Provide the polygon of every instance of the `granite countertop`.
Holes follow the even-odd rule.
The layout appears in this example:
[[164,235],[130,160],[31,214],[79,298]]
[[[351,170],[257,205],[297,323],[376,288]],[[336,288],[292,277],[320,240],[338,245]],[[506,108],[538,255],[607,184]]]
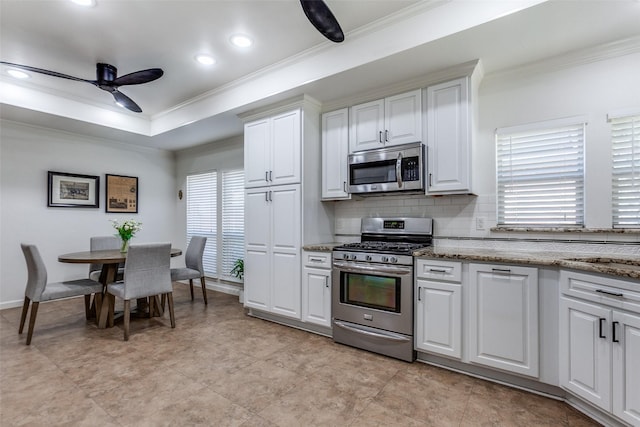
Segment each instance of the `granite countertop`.
[[427,247],[414,252],[414,256],[423,258],[438,259],[454,259],[464,261],[476,261],[539,265],[546,266],[555,266],[606,274],[623,278],[640,279],[640,259],[625,257],[587,256],[580,257],[570,253],[532,252],[503,252],[484,249],[460,249]]
[[322,243],[306,245],[301,248],[306,251],[317,252],[331,252],[335,247],[345,244],[343,243],[336,242],[333,242],[329,243]]

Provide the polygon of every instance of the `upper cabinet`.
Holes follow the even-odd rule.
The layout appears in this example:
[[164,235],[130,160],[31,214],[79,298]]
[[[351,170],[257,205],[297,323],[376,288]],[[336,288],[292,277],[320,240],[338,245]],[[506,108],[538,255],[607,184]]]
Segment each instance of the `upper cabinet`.
[[301,113],[300,108],[254,121],[245,124],[245,187],[247,188],[286,184],[301,183]]
[[482,74],[482,68],[478,62],[468,75],[460,78],[429,86],[425,89],[426,136],[425,140],[427,161],[427,181],[425,186],[427,195],[462,194],[472,193],[472,146],[474,131],[474,119],[476,108],[475,101],[477,90]]
[[422,102],[421,89],[358,105],[351,107],[349,149],[349,153],[408,143],[422,141]]
[[348,191],[348,174],[349,134],[348,108],[322,114],[322,200],[333,200],[348,199],[351,197]]

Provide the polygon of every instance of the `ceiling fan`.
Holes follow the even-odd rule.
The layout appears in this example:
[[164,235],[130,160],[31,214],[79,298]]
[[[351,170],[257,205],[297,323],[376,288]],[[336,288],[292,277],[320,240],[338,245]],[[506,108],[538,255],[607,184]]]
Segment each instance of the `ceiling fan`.
[[301,5],[305,14],[309,20],[320,33],[330,40],[337,43],[344,41],[344,34],[337,20],[326,4],[323,0],[300,0]]
[[142,112],[142,109],[131,99],[118,90],[119,86],[142,84],[150,82],[159,78],[164,74],[163,70],[159,68],[155,68],[143,70],[117,77],[117,68],[109,64],[103,63],[98,63],[96,71],[96,80],[88,80],[52,71],[24,65],[0,61],[1,64],[27,71],[39,73],[61,78],[89,83],[112,94],[116,102],[120,105],[134,112]]

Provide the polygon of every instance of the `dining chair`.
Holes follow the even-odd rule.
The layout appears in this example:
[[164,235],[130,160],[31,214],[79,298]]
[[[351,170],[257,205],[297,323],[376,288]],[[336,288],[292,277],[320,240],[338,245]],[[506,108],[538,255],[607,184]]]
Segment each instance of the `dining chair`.
[[[115,236],[95,236],[90,238],[90,251],[103,250],[119,250],[121,243],[119,238]],[[102,264],[96,263],[92,263],[89,267],[89,278],[98,282],[99,280],[102,269]],[[124,263],[119,263],[118,270],[116,276],[116,280],[122,280],[122,276],[124,272]]]
[[[153,302],[158,295],[167,296],[170,315],[171,327],[175,329],[175,322],[170,269],[170,257],[171,243],[154,243],[146,244],[131,245],[128,250],[124,271],[123,281],[107,284],[107,295],[110,313],[109,318],[110,326],[113,326],[113,317],[112,313],[115,305],[115,296],[124,300],[124,340],[129,341],[130,317],[130,303],[132,299],[152,297]],[[149,303],[150,314],[154,303]]]
[[28,275],[25,293],[25,298],[21,315],[19,330],[19,334],[22,334],[29,306],[31,303],[31,311],[27,337],[26,345],[30,345],[32,339],[35,322],[40,302],[78,296],[85,296],[85,312],[87,320],[90,316],[88,300],[92,294],[95,294],[96,304],[97,309],[101,306],[103,286],[99,283],[89,279],[82,279],[59,282],[55,282],[47,283],[47,274],[46,267],[36,246],[32,244],[26,244],[22,243],[21,246],[26,262]]
[[194,296],[193,279],[200,279],[203,296],[205,305],[208,305],[203,264],[203,255],[207,239],[206,237],[200,236],[192,236],[186,251],[185,258],[186,267],[182,268],[171,268],[171,281],[189,280],[190,291],[191,295],[191,300],[194,300]]

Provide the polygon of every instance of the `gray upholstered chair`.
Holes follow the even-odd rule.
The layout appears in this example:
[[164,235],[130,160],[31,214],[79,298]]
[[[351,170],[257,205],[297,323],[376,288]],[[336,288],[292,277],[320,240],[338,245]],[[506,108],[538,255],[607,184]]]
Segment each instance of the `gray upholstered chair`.
[[[115,236],[95,236],[90,238],[90,251],[101,250],[119,250],[121,243],[119,238]],[[89,267],[89,278],[96,281],[99,281],[102,268],[102,264],[91,263]],[[116,280],[121,280],[124,272],[124,265],[122,262],[119,266],[116,276]]]
[[83,279],[68,281],[47,283],[47,274],[46,267],[36,246],[31,244],[20,244],[26,261],[28,274],[25,294],[25,298],[22,311],[19,329],[19,334],[22,334],[28,310],[31,302],[31,311],[26,344],[30,345],[32,339],[35,322],[40,302],[76,296],[85,296],[85,311],[87,319],[90,317],[89,308],[89,301],[91,294],[95,294],[96,302],[96,307],[100,307],[102,300],[102,293],[103,287],[101,284],[89,279]]
[[[124,340],[128,341],[129,337],[130,315],[130,305],[131,299],[137,299],[162,295],[167,297],[170,315],[171,327],[175,329],[175,321],[172,292],[172,285],[170,271],[170,253],[171,247],[170,243],[155,243],[147,244],[131,245],[128,250],[123,281],[106,285],[110,313],[112,313],[116,296],[124,300]],[[109,314],[110,327],[113,325],[113,315]],[[154,304],[150,303],[150,313]]]
[[208,305],[205,281],[203,263],[203,255],[207,238],[202,236],[192,236],[186,251],[185,258],[186,268],[171,268],[171,281],[185,280],[189,280],[191,299],[194,299],[193,279],[200,279],[203,296],[205,305]]

